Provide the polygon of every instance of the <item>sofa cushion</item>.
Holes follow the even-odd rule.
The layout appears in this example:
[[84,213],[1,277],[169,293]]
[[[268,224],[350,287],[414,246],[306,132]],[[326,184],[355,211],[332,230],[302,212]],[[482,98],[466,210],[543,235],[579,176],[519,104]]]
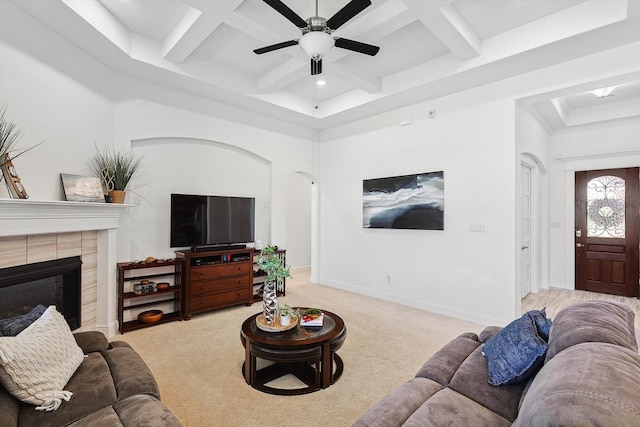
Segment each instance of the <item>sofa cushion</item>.
[[42,315],[47,308],[43,305],[39,304],[27,313],[6,319],[0,319],[0,337],[5,336],[16,336],[30,325]]
[[585,342],[601,342],[615,344],[628,348],[637,352],[638,346],[635,335],[634,323],[635,315],[630,308],[622,304],[610,301],[593,300],[574,304],[560,311],[555,317],[550,331],[549,344],[545,363],[552,359],[557,353],[574,345]]
[[488,377],[487,360],[482,354],[482,348],[480,346],[468,356],[456,371],[448,387],[457,392],[467,397],[510,421],[514,420],[518,413],[518,406],[521,394],[524,388],[525,382],[497,387],[493,386],[488,383]]
[[49,306],[42,316],[15,337],[0,337],[0,381],[10,393],[20,400],[32,404],[37,405],[36,410],[56,410],[64,400],[69,401],[72,393],[63,390],[68,381],[81,363],[84,356],[82,351],[78,346],[64,317],[57,311],[55,306]]
[[379,401],[359,418],[353,425],[353,427],[396,427],[402,425],[421,405],[435,394],[442,390],[443,386],[434,381],[424,378],[415,378],[398,387]]
[[172,412],[158,400],[152,396],[144,395],[136,395],[120,401],[113,405],[124,427],[156,427],[160,426],[167,427],[180,427],[181,424]]
[[19,401],[12,396],[4,387],[0,386],[0,426],[17,426],[18,421],[19,407]]
[[82,350],[86,354],[93,352],[106,351],[109,347],[109,343],[107,339],[103,333],[96,331],[88,331],[84,332],[78,332],[74,333],[74,337],[78,345]]
[[155,427],[159,426],[168,427],[177,427],[182,426],[177,419],[160,401],[152,397],[144,395],[138,395],[127,398],[79,420],[73,424],[69,424],[69,427],[103,426],[116,427]]
[[[498,427],[504,427],[511,426],[512,423],[480,404],[450,389],[445,388],[426,401],[402,426],[409,427],[450,426]],[[402,424],[394,424],[397,426]]]
[[95,352],[87,355],[67,384],[66,389],[73,393],[71,401],[62,405],[54,412],[35,411],[31,405],[21,405],[20,412],[20,425],[46,427],[56,427],[70,424],[76,420],[81,419],[100,410],[105,407],[117,402],[117,395],[109,367],[100,353]]
[[626,426],[640,426],[640,355],[633,351],[617,345],[604,343],[583,343],[570,347],[559,353],[541,369],[533,381],[524,399],[515,426],[603,426],[607,425]]
[[457,337],[445,345],[426,361],[414,376],[426,378],[433,380],[444,386],[448,385],[461,364],[466,360],[469,355],[480,346],[477,334],[467,333]]
[[547,345],[545,341],[539,336],[535,322],[529,312],[512,322],[485,343],[483,350],[488,362],[488,383],[495,386],[518,383],[525,380],[534,375],[544,362]]
[[121,341],[115,341],[110,344],[112,348],[105,352],[103,354],[111,372],[116,389],[117,395],[120,400],[136,394],[147,394],[160,399],[160,392],[156,381],[152,373],[142,358],[128,343]]

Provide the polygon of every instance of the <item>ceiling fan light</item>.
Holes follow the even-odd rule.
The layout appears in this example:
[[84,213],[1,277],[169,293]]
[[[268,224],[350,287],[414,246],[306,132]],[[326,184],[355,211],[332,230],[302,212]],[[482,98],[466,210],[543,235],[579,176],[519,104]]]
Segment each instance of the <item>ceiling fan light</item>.
[[328,53],[334,46],[334,40],[329,33],[318,31],[312,31],[304,34],[298,43],[302,49],[311,59],[318,60]]

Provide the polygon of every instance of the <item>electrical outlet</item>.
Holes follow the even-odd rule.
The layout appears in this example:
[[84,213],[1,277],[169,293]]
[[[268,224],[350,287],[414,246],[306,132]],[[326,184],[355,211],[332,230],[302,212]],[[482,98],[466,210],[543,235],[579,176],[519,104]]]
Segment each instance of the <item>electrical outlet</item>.
[[486,232],[486,225],[482,224],[471,224],[470,227],[470,232]]
[[389,274],[387,274],[386,277],[387,284],[390,285],[391,283],[391,275]]
[[434,109],[435,110],[430,110],[428,113],[428,117],[431,118],[435,118],[436,116],[436,110]]

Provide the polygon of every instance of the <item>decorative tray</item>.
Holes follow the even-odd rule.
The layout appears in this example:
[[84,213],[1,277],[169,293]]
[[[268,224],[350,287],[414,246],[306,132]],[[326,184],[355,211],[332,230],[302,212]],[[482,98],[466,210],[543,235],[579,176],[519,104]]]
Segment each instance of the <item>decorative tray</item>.
[[267,332],[280,332],[292,329],[296,326],[298,322],[298,318],[291,318],[290,324],[286,326],[282,326],[280,323],[280,316],[277,316],[277,320],[270,325],[264,318],[263,314],[259,314],[256,318],[256,326],[260,329]]

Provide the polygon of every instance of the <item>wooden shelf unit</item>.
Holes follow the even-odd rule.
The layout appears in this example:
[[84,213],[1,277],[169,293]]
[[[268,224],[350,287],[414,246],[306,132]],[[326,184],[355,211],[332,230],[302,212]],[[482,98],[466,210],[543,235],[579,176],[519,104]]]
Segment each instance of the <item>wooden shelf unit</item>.
[[[149,262],[125,262],[117,264],[118,274],[118,315],[119,329],[121,333],[176,320],[182,320],[182,298],[183,288],[182,281],[183,259]],[[144,323],[137,320],[125,320],[124,312],[156,306],[166,304],[173,304],[173,312],[164,313],[162,319],[153,323]],[[143,279],[151,280],[162,278],[173,282],[169,289],[142,294],[138,294],[125,289],[133,289],[133,285]]]
[[183,302],[183,313],[185,320],[189,320],[193,314],[205,312],[220,308],[244,304],[250,306],[253,302],[252,288],[253,280],[253,248],[244,248],[240,249],[198,251],[186,250],[175,251],[177,258],[184,260],[183,281],[184,285]]
[[[260,270],[257,261],[261,253],[261,250],[256,249],[253,256],[254,257],[253,268],[253,286],[252,293],[254,302],[257,301],[261,301],[263,297],[262,294],[262,288],[266,279],[266,274]],[[282,259],[285,266],[286,264],[286,249],[279,249],[274,252]],[[277,296],[286,296],[286,279],[284,279],[283,284],[283,291],[277,291]]]

